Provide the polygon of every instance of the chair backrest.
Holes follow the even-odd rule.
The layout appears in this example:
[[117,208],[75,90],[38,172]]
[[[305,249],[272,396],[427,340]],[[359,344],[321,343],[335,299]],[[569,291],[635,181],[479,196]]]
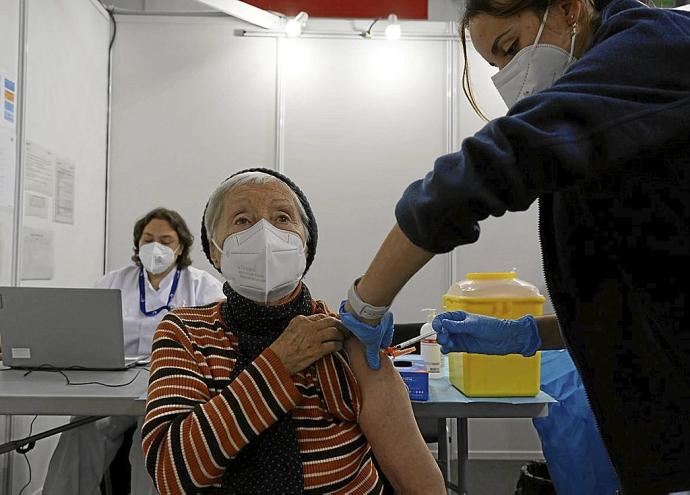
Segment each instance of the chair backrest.
[[[415,337],[419,336],[423,323],[405,323],[401,324],[394,324],[394,330],[393,345],[400,343]],[[426,443],[433,443],[438,442],[438,426],[436,418],[416,418],[416,421]],[[420,354],[420,342],[415,345],[415,353]]]
[[[394,324],[394,334],[392,346],[403,342],[415,337],[419,336],[420,330],[423,324],[424,323],[405,323],[401,324]],[[415,351],[418,355],[420,352],[420,345],[418,342],[415,346]]]

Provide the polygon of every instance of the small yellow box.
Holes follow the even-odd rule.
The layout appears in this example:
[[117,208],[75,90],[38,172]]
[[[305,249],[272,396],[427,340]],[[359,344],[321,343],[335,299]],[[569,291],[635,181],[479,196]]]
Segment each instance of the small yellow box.
[[[449,375],[451,383],[468,397],[536,396],[540,389],[540,373],[541,355],[538,351],[533,357],[526,357],[516,354],[500,356],[465,353],[449,353]],[[543,315],[544,298],[533,285],[518,280],[515,271],[505,273],[469,273],[467,279],[453,285],[443,297],[443,306],[446,311],[460,310],[472,313],[501,318],[516,319],[529,314],[535,316]]]

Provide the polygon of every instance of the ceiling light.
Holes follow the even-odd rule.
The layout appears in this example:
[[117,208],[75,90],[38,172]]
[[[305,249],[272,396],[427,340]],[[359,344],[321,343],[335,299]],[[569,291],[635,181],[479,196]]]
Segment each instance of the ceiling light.
[[392,40],[396,40],[400,39],[401,35],[401,27],[395,14],[390,14],[388,17],[388,25],[385,30],[385,35],[387,39]]
[[297,16],[292,19],[288,20],[285,26],[285,32],[287,36],[292,38],[300,36],[302,33],[303,27],[305,26],[308,19],[308,13],[301,11]]

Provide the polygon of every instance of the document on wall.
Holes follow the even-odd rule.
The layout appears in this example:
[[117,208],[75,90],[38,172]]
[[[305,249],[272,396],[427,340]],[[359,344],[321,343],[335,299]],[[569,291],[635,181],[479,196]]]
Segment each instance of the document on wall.
[[16,81],[8,77],[6,71],[0,69],[0,125],[12,129],[16,128],[16,106],[17,102],[16,91]]
[[53,197],[54,175],[54,167],[55,159],[53,154],[34,143],[26,143],[24,186],[24,191],[38,193],[49,197]]
[[0,128],[0,207],[5,207],[12,208],[14,204],[15,187],[16,155],[14,131],[6,129]]
[[49,230],[23,227],[22,250],[21,255],[22,267],[21,276],[22,280],[49,280],[53,278],[54,268],[54,243],[53,232]]
[[74,224],[74,211],[75,167],[74,163],[67,159],[57,157],[56,162],[55,196],[54,215],[54,221],[59,223]]
[[38,218],[47,219],[49,218],[49,198],[36,194],[27,192],[25,195],[24,215]]

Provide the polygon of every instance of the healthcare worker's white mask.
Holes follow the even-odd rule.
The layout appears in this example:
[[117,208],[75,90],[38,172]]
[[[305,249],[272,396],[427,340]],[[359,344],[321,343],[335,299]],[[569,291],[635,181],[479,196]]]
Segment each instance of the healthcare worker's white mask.
[[222,250],[213,239],[213,244],[222,252],[221,265],[221,272],[228,282],[231,288],[241,295],[254,301],[265,303],[275,301],[291,293],[297,286],[304,272],[306,265],[305,245],[300,236],[296,233],[279,229],[263,219],[248,229],[231,235],[225,239]]
[[548,15],[548,6],[533,45],[521,49],[507,65],[491,78],[493,82],[509,109],[520,99],[550,87],[557,79],[561,77],[572,62],[578,60],[574,58],[575,30],[571,36],[571,42],[570,53],[557,46],[539,43]]
[[175,261],[175,253],[171,248],[157,242],[152,242],[140,246],[138,255],[143,267],[150,273],[155,275],[165,272]]

